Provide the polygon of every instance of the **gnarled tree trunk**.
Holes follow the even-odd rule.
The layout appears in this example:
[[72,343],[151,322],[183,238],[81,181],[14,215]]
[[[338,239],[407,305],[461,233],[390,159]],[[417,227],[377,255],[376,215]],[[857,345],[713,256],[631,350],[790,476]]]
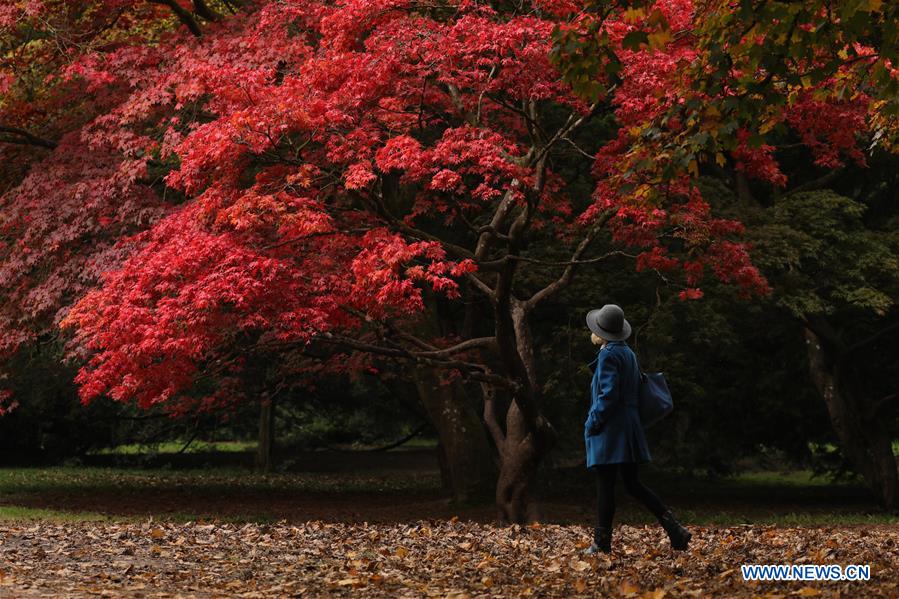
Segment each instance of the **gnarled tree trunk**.
[[895,509],[897,505],[897,463],[892,451],[891,440],[882,418],[857,394],[853,392],[851,384],[843,378],[843,359],[838,350],[828,348],[820,336],[807,327],[805,333],[812,380],[825,401],[832,423],[846,457],[855,469],[861,474],[881,505],[887,509]]
[[512,402],[506,414],[506,433],[501,442],[501,465],[499,477],[497,481],[495,498],[499,520],[510,523],[527,523],[537,521],[542,517],[539,504],[533,490],[539,464],[554,444],[555,436],[547,421],[541,417],[541,424],[536,434],[528,430],[523,416],[516,403]]
[[540,520],[540,508],[533,491],[538,467],[556,441],[555,431],[543,415],[539,413],[539,399],[541,391],[537,378],[532,338],[528,321],[529,313],[524,303],[510,297],[508,316],[512,327],[497,326],[497,338],[506,333],[507,337],[500,345],[512,353],[511,359],[507,359],[507,363],[512,365],[511,371],[519,373],[519,389],[515,393],[506,414],[506,429],[504,434],[496,419],[495,398],[491,390],[484,387],[485,396],[484,418],[498,448],[501,464],[496,489],[496,502],[499,520],[516,524]]

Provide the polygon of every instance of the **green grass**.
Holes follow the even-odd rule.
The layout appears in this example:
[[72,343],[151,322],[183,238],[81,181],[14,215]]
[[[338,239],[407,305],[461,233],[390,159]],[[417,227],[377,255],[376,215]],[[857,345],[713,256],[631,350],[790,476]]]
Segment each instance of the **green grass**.
[[[707,526],[773,525],[787,527],[811,527],[873,525],[899,525],[899,517],[883,513],[857,512],[801,512],[767,513],[749,512],[737,510],[709,510],[673,509],[676,516],[683,524]],[[629,505],[616,506],[615,522],[635,525],[654,525],[655,519],[640,507]],[[629,498],[624,498],[622,502],[630,502]]]
[[677,514],[679,519],[690,524],[713,526],[755,525],[767,525],[809,527],[852,525],[876,525],[899,524],[899,517],[884,513],[856,512],[794,512],[761,514],[754,512],[749,513],[737,511],[709,511],[680,510]]
[[[177,454],[185,447],[186,441],[171,441],[152,445],[134,444],[127,444],[92,452],[100,455],[128,455],[151,454]],[[256,450],[256,442],[234,441],[212,442],[195,441],[186,448],[185,453],[211,453],[215,452],[228,453],[238,453]]]
[[[72,511],[26,507],[15,505],[0,505],[0,522],[42,521],[55,523],[76,522],[138,522],[148,520],[146,515],[113,515],[87,511]],[[274,523],[280,520],[276,516],[262,512],[251,512],[235,515],[218,515],[214,517],[197,513],[175,511],[154,516],[154,520],[173,522],[204,522],[211,521],[229,523]]]
[[[186,444],[186,441],[171,441],[154,444],[125,444],[110,448],[106,448],[88,453],[99,455],[120,455],[124,456],[145,455],[167,455],[180,453]],[[185,449],[183,453],[234,453],[253,452],[258,447],[255,441],[220,441],[216,442],[194,441]],[[437,445],[437,439],[416,437],[389,451],[417,450],[422,449],[434,449]],[[367,449],[378,446],[380,444],[370,445],[357,443],[347,445],[346,448]]]
[[[129,521],[153,519],[180,522],[204,520],[231,522],[274,522],[280,520],[290,506],[310,501],[327,506],[336,499],[357,506],[364,512],[368,497],[396,497],[398,518],[403,516],[402,502],[437,498],[442,483],[437,469],[423,471],[261,474],[239,469],[137,469],[78,467],[0,468],[0,521],[23,520],[70,521],[97,520]],[[899,524],[899,517],[880,512],[857,482],[830,483],[826,477],[814,477],[810,471],[748,472],[718,480],[685,477],[648,467],[640,477],[675,509],[675,513],[686,523],[700,525],[774,524],[784,526],[821,526]],[[555,491],[543,497],[544,503],[582,507],[585,523],[592,513],[595,490],[589,477],[564,475]],[[621,489],[616,521],[624,523],[653,523],[652,517]]]
[[[809,443],[809,447],[813,450],[823,451],[827,453],[831,453],[837,451],[836,445],[829,443],[818,444],[814,443]],[[899,456],[899,439],[897,439],[892,442],[892,450],[893,454]]]
[[811,470],[791,470],[789,471],[761,471],[743,472],[727,479],[731,484],[749,486],[772,485],[791,487],[801,486],[820,487],[831,487],[835,485],[839,486],[843,483],[834,483],[828,480],[826,476],[814,476]]
[[93,512],[73,512],[57,510],[25,507],[13,505],[0,505],[0,521],[38,521],[61,522],[84,521],[110,521],[114,519],[110,516]]
[[394,491],[399,492],[432,491],[440,487],[439,473],[419,473],[403,476],[391,476],[361,473],[279,473],[265,474],[239,469],[167,470],[79,467],[52,467],[48,468],[0,468],[0,495],[47,493],[70,491],[88,492],[97,491],[107,492],[175,489],[185,494],[201,492],[224,493],[237,490],[266,492],[273,491],[327,493],[356,493]]
[[[238,469],[184,470],[151,470],[81,467],[55,467],[51,468],[0,468],[0,520],[45,519],[51,521],[110,519],[126,521],[150,518],[177,522],[205,520],[232,522],[274,522],[281,519],[272,507],[273,500],[283,510],[285,504],[301,503],[305,498],[326,504],[330,497],[361,494],[359,505],[364,506],[367,495],[420,496],[422,492],[435,497],[440,487],[439,473],[386,474],[368,473],[285,473],[263,474]],[[227,501],[227,510],[220,510],[223,498]]]

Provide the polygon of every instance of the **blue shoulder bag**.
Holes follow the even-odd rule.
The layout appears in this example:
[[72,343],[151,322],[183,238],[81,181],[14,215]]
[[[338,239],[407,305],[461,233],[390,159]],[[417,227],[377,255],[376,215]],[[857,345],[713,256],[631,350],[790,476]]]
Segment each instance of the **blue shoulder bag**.
[[650,373],[643,372],[641,376],[638,403],[638,408],[641,421],[644,428],[650,427],[668,415],[673,409],[673,401],[665,378],[662,372]]

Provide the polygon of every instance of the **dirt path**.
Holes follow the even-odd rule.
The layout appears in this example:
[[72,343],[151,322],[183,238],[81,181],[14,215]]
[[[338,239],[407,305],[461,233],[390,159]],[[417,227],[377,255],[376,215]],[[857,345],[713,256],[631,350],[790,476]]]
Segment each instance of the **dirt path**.
[[[478,596],[565,597],[606,595],[616,597],[899,597],[899,531],[892,527],[862,528],[691,527],[695,536],[689,553],[672,552],[658,527],[617,526],[613,560],[581,556],[579,552],[590,541],[587,527],[551,525],[499,527],[462,520],[421,520],[413,523],[388,525],[311,522],[299,524],[214,524],[0,523],[0,597],[304,597],[335,596],[382,597],[473,597]],[[743,582],[740,564],[870,564],[871,581],[813,582]]]

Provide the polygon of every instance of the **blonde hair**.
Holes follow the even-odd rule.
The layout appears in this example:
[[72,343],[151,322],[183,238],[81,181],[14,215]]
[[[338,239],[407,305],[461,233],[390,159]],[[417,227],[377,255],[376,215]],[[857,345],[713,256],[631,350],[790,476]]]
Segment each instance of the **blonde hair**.
[[591,342],[595,345],[601,345],[606,342],[606,340],[591,332]]

